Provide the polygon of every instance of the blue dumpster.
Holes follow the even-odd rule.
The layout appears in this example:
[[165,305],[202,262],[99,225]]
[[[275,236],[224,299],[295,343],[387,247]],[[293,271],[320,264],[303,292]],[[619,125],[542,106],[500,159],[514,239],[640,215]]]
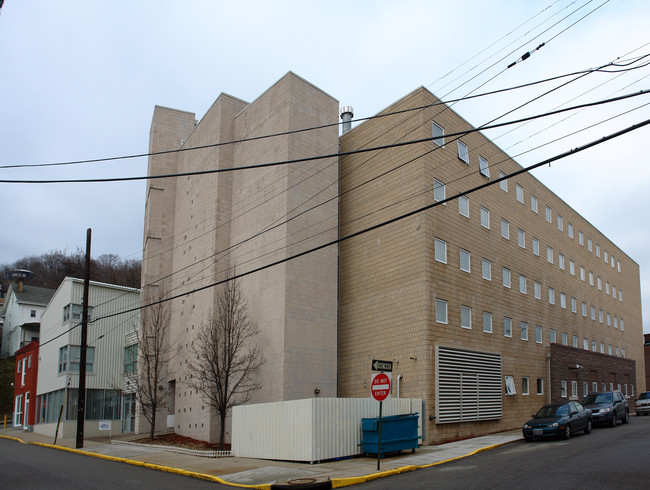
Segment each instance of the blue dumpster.
[[[382,417],[381,434],[381,458],[384,454],[410,449],[414,452],[418,445],[418,413]],[[379,433],[378,428],[379,422],[379,418],[362,418],[362,451],[366,454],[378,454]]]

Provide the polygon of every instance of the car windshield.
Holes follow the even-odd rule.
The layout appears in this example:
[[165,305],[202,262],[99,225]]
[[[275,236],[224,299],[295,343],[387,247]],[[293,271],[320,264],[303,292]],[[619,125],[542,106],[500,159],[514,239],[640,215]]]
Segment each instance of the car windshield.
[[539,410],[535,416],[535,418],[545,418],[555,416],[560,417],[568,415],[568,405],[549,405],[543,407]]
[[590,404],[597,404],[612,403],[613,399],[612,393],[591,393],[585,397],[582,403],[583,405]]
[[640,394],[639,399],[650,399],[650,392],[645,392]]

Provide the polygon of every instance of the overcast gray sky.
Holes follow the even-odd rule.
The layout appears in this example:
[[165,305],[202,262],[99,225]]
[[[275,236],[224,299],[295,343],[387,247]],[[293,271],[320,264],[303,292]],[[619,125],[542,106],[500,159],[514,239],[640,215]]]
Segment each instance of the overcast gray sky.
[[[371,116],[422,84],[446,99],[507,87],[650,54],[650,2],[639,0],[415,1],[302,1],[116,0],[111,2],[59,0],[6,0],[0,14],[0,165],[60,162],[147,152],[152,111],[156,104],[191,111],[200,119],[221,91],[251,102],[290,69],[355,110],[355,117]],[[3,224],[0,234],[0,264],[58,249],[72,251],[85,246],[86,228],[93,228],[93,257],[110,252],[128,260],[141,257],[144,205],[144,182],[88,184],[0,184]],[[647,147],[650,131],[647,127],[537,171],[533,174],[634,259],[641,267],[645,331],[650,333],[650,170]],[[650,96],[640,96],[630,100],[509,129],[489,131],[485,134],[525,166],[650,118]],[[650,67],[617,74],[591,73],[505,118],[512,119],[547,111],[563,104],[575,105],[650,88]],[[0,179],[56,179],[135,176],[146,175],[146,157],[113,162],[50,168],[0,169]],[[458,103],[453,108],[476,127],[569,79],[542,86]],[[539,146],[614,116],[619,117],[535,150]],[[506,66],[545,41],[545,45],[526,60],[507,70]]]

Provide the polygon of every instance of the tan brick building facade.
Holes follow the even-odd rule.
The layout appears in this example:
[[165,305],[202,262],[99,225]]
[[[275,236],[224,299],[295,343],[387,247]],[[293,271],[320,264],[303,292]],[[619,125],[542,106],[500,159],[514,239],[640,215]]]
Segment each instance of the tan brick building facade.
[[[198,147],[324,125],[322,129],[150,157],[149,175],[194,172],[338,153],[346,156],[242,171],[153,180],[148,184],[143,263],[143,285],[156,283],[174,294],[189,293],[172,304],[173,356],[169,367],[175,395],[169,405],[177,432],[201,439],[214,438],[217,423],[185,381],[195,331],[207,319],[217,288],[191,292],[222,279],[229,266],[242,273],[342,237],[339,244],[242,278],[241,285],[257,324],[267,361],[258,381],[264,386],[253,401],[282,401],[316,396],[368,397],[371,359],[394,360],[393,396],[426,400],[426,444],[515,428],[557,391],[567,350],[555,362],[551,344],[562,344],[603,356],[637,361],[631,377],[616,379],[636,393],[644,384],[639,266],[530,174],[524,174],[351,238],[345,237],[522,169],[478,131],[465,134],[458,140],[443,135],[472,129],[468,123],[421,87],[388,108],[381,114],[420,108],[363,122],[339,138],[337,126],[338,101],[290,72],[251,104],[222,93],[198,125],[191,113],[156,107],[151,132],[151,151]],[[347,152],[427,138],[425,142],[363,153]]]

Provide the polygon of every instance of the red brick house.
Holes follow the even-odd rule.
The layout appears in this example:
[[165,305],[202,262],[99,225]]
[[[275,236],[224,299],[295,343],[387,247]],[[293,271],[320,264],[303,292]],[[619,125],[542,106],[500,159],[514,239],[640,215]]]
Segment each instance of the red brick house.
[[33,426],[35,422],[36,393],[37,383],[39,340],[34,340],[20,349],[16,353],[16,369],[14,387],[14,407],[13,426],[27,429]]

